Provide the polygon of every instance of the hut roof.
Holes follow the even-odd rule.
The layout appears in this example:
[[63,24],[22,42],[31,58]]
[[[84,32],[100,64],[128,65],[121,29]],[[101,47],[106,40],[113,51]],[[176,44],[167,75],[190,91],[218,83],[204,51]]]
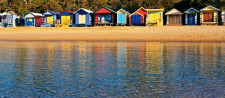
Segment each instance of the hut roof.
[[129,12],[124,9],[120,8],[122,9],[120,9],[115,13],[117,13],[122,10],[124,12],[128,14],[131,14]]
[[173,9],[169,11],[166,13],[164,14],[167,15],[182,15],[183,13],[178,10],[174,8]]
[[145,9],[146,11],[151,12],[155,12],[164,11],[164,9]]
[[191,8],[187,10],[183,13],[198,13],[199,11],[193,8]]
[[69,15],[74,13],[71,11],[65,11],[60,14],[61,15]]
[[137,11],[141,9],[145,10],[145,11],[147,10],[143,7],[140,7]]
[[147,15],[147,12],[145,8],[141,7],[135,12],[138,12],[142,14],[143,15]]
[[131,16],[137,14],[142,15],[140,16],[144,16],[144,15],[136,11],[136,12],[133,13],[128,16]]
[[219,11],[221,10],[217,8],[210,5],[206,7],[200,10],[200,11],[204,11],[205,9],[210,8],[214,9],[218,11]]
[[81,8],[79,9],[78,10],[73,13],[75,13],[81,10],[82,10],[90,14],[91,13],[93,13],[93,11],[87,9]]
[[117,13],[115,11],[109,8],[105,7],[102,8],[94,13],[108,13],[104,10],[106,10],[112,13]]
[[25,14],[24,17],[26,17],[26,15],[30,14],[34,16],[44,16],[40,13],[28,12],[30,13]]
[[17,14],[13,11],[6,11],[8,12],[4,12],[0,15],[15,15]]
[[53,11],[48,11],[43,14],[45,15],[57,15],[61,13],[54,11]]

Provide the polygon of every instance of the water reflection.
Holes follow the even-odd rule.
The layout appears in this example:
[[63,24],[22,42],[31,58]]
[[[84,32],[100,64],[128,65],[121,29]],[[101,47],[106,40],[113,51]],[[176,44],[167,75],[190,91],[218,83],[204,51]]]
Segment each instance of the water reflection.
[[122,97],[225,97],[225,92],[225,43],[172,43],[150,42],[0,42],[0,95],[3,97],[29,97],[33,96],[40,97],[104,97],[108,96],[115,97],[121,96]]

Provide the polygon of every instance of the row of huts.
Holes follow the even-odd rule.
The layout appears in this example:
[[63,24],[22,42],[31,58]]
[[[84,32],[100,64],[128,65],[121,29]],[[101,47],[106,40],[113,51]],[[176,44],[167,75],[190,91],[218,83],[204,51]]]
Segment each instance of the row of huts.
[[[12,27],[16,26],[16,23],[24,23],[26,27],[27,26],[44,27],[54,27],[52,26],[59,27],[81,26],[104,25],[128,25],[139,26],[143,25],[154,26],[163,26],[164,22],[164,9],[146,9],[142,7],[133,13],[129,13],[129,12],[123,9],[116,11],[106,7],[104,7],[99,10],[94,13],[95,12],[82,8],[81,8],[75,12],[69,11],[65,11],[61,13],[53,11],[48,11],[42,14],[38,13],[30,12],[23,16],[23,21],[19,19],[17,15],[12,11],[8,11],[1,14],[0,15],[1,25],[7,27]],[[164,24],[169,25],[183,25],[181,24],[190,25],[217,25],[219,22],[219,15],[218,15],[220,10],[212,6],[207,6],[199,11],[193,8],[188,9],[188,10],[183,13],[176,9],[175,8],[165,13],[166,19],[165,17],[166,23]],[[222,15],[221,13],[222,19],[222,23],[225,23],[225,11],[222,11]],[[182,22],[184,21],[185,23]]]

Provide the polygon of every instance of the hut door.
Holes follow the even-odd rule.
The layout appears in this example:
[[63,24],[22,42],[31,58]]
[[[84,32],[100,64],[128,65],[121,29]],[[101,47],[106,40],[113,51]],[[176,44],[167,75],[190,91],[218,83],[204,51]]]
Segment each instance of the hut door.
[[195,15],[194,14],[190,14],[189,16],[188,14],[188,24],[190,25],[194,25],[195,23]]
[[34,26],[34,19],[32,18],[26,18],[26,26]]
[[133,15],[131,16],[132,20],[132,25],[141,25],[141,15]]
[[47,19],[47,24],[49,25],[53,24],[53,16],[48,16]]
[[150,22],[152,23],[161,22],[161,14],[159,13],[153,13],[151,14],[150,15]]
[[213,13],[205,13],[203,14],[204,20],[204,22],[213,22]]
[[43,24],[43,18],[41,17],[35,17],[35,26],[37,27],[41,27],[39,26]]
[[61,24],[63,24],[63,27],[69,27],[70,23],[70,15],[66,16],[61,16]]
[[126,17],[125,13],[120,13],[122,14],[118,14],[118,23],[126,23]]
[[79,15],[79,24],[85,24],[86,22],[86,15]]

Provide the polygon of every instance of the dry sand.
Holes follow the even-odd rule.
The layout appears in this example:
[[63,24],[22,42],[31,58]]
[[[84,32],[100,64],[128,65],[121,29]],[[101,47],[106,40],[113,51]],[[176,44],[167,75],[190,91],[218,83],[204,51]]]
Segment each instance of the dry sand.
[[210,41],[212,42],[225,41],[225,27],[223,26],[174,26],[152,27],[113,27],[103,26],[101,27],[81,27],[59,28],[53,28],[31,27],[26,27],[4,28],[0,28],[0,40],[17,41],[65,41],[69,40],[90,41],[167,41],[165,42],[174,41],[185,41],[189,42],[194,41]]

